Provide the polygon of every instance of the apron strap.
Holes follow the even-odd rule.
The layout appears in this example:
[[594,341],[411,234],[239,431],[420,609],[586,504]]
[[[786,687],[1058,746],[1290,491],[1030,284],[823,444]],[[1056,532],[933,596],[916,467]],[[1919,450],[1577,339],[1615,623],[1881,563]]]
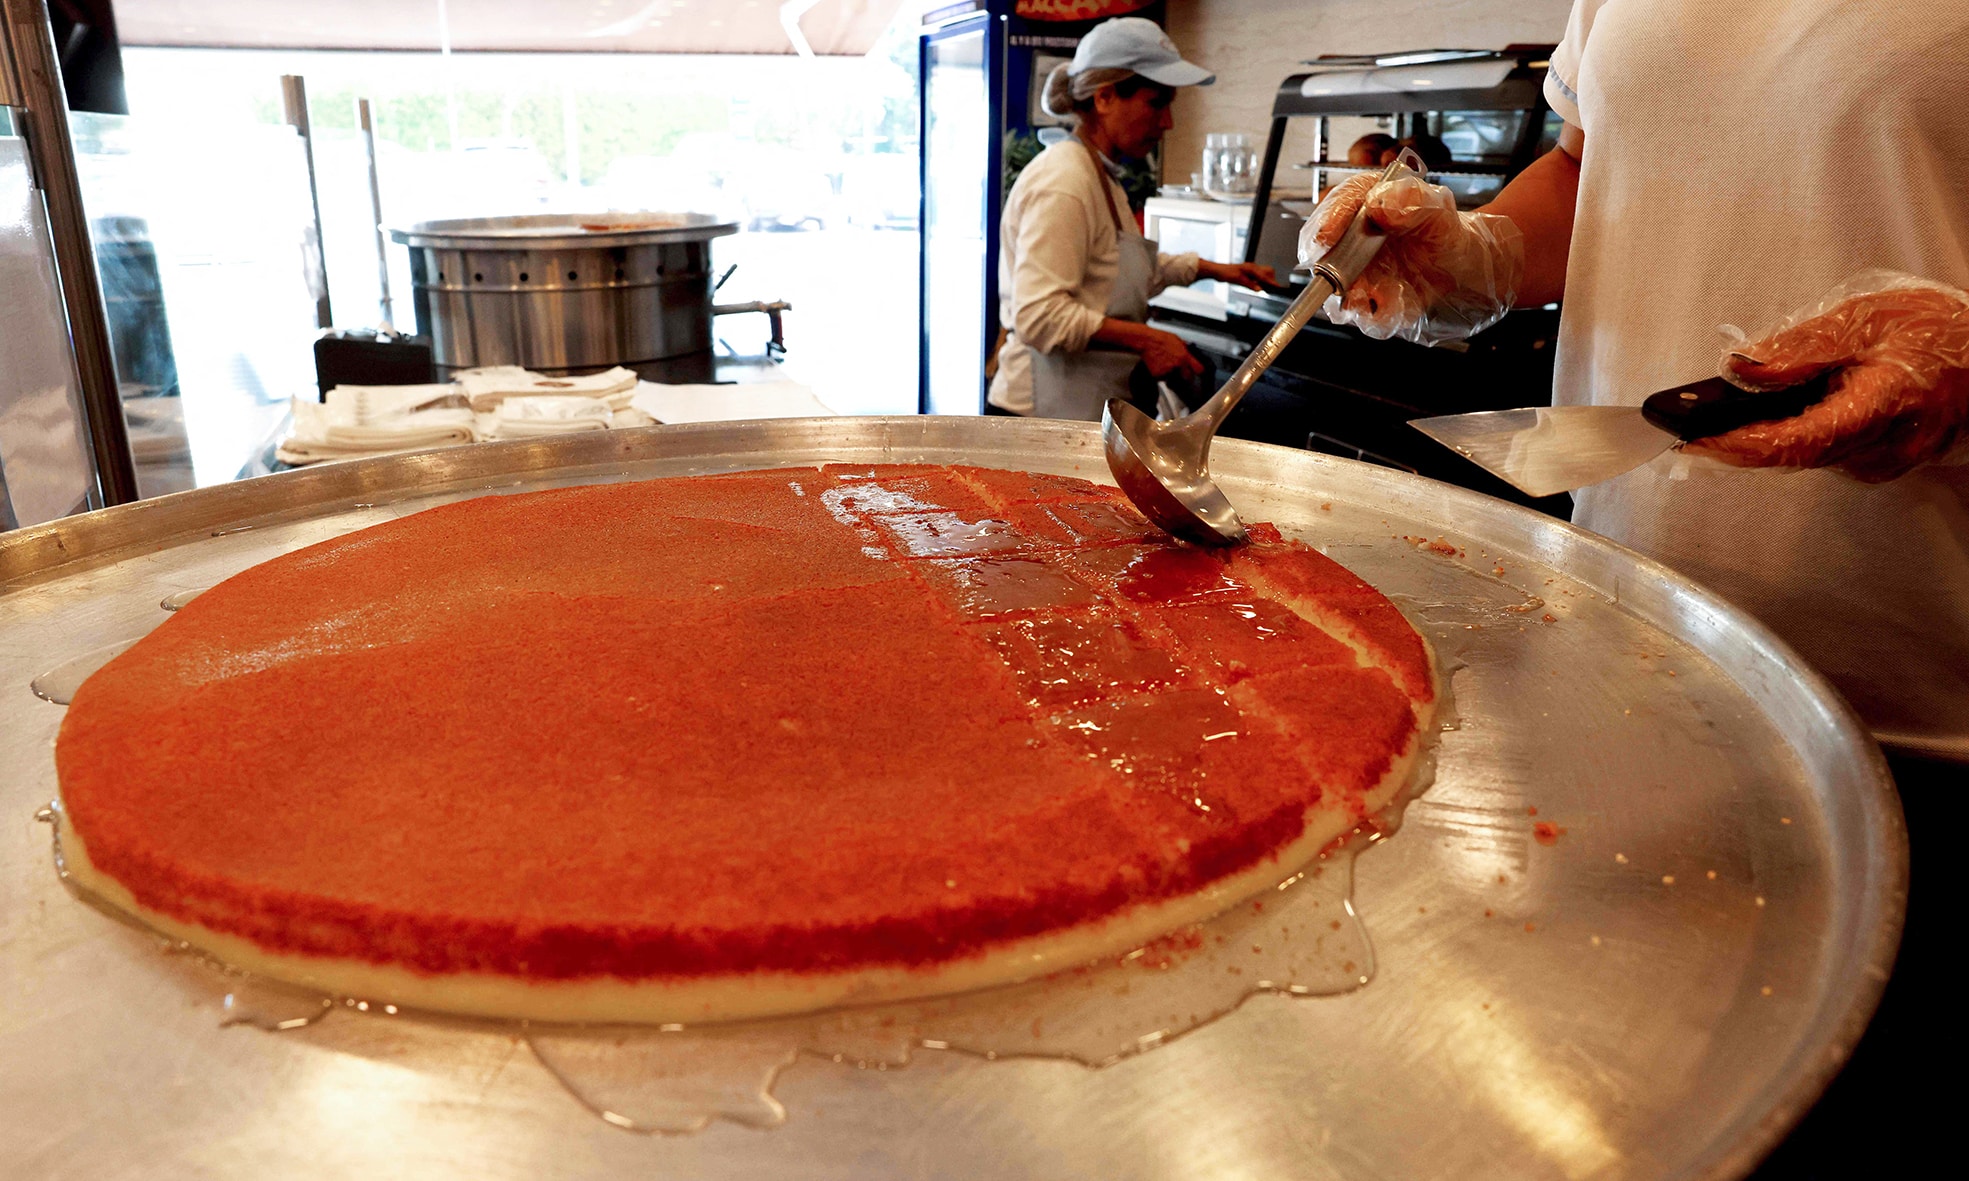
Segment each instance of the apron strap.
[[1105,202],[1118,237],[1123,235],[1122,222],[1112,195],[1112,182],[1101,163],[1094,149],[1076,136],[1076,140],[1081,144],[1096,175],[1097,183]]

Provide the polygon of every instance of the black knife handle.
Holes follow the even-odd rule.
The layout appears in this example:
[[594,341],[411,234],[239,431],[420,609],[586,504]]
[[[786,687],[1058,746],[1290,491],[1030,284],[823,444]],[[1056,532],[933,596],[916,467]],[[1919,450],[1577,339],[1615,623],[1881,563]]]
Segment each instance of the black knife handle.
[[1645,400],[1641,409],[1646,420],[1686,441],[1714,436],[1755,422],[1793,417],[1826,396],[1834,370],[1828,370],[1807,382],[1771,391],[1759,392],[1743,390],[1719,376],[1654,393]]

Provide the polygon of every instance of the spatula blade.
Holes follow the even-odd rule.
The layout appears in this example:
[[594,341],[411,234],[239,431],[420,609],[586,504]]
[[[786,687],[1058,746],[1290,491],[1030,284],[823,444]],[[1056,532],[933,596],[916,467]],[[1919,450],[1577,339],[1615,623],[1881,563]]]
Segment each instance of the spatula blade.
[[1580,488],[1609,479],[1650,461],[1677,441],[1675,436],[1649,423],[1637,407],[1565,406],[1471,413],[1412,420],[1409,424],[1529,495],[1541,497]]

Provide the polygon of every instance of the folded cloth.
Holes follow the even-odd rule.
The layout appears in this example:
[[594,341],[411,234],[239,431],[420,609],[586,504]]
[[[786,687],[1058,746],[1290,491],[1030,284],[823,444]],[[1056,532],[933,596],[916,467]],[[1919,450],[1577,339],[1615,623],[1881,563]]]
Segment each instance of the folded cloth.
[[833,416],[836,412],[819,400],[808,386],[791,380],[727,384],[699,385],[663,385],[645,382],[636,388],[633,405],[663,423],[681,423],[759,419]]
[[553,435],[606,429],[610,427],[614,411],[602,398],[562,395],[509,396],[491,413],[481,417],[483,437],[505,439]]
[[463,371],[457,374],[457,381],[475,411],[488,412],[510,397],[557,394],[601,398],[634,392],[639,378],[632,370],[618,366],[602,373],[578,376],[547,376],[516,366],[492,366]]
[[458,398],[456,391],[420,399],[413,395],[384,395],[344,394],[347,389],[429,390],[436,387],[336,387],[325,404],[297,397],[291,400],[294,432],[277,447],[276,456],[282,462],[297,465],[333,460],[360,458],[473,442],[478,438],[477,421],[469,407],[445,404],[446,400]]
[[338,385],[329,390],[324,401],[333,422],[345,425],[362,425],[389,422],[414,411],[444,408],[465,408],[467,403],[463,390],[454,383],[363,386],[355,385]]

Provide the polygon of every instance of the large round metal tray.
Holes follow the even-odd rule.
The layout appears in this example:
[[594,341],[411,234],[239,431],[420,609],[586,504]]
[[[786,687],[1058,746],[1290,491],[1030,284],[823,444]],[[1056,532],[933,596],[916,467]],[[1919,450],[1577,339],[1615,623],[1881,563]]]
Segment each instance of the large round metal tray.
[[[1438,776],[1397,835],[1359,858],[1354,901],[1377,948],[1378,977],[1357,992],[1323,999],[1265,996],[1175,1042],[1106,1068],[923,1052],[907,1068],[879,1072],[803,1057],[779,1078],[788,1121],[770,1132],[720,1122],[693,1136],[644,1136],[611,1127],[572,1099],[512,1031],[346,1013],[289,1034],[219,1026],[216,984],[170,966],[155,942],[82,905],[59,885],[36,810],[56,793],[50,747],[62,710],[29,694],[29,679],[76,654],[138,634],[163,619],[158,601],[302,545],[446,500],[563,484],[825,461],[958,461],[1105,478],[1096,431],[1075,423],[907,418],[687,426],[451,450],[303,471],[146,502],[0,537],[0,818],[1,1105],[8,1166],[24,1175],[242,1177],[309,1175],[975,1177],[1707,1178],[1741,1176],[1811,1103],[1863,1029],[1891,963],[1901,921],[1907,845],[1885,764],[1833,690],[1766,631],[1714,595],[1600,538],[1502,502],[1375,467],[1260,445],[1220,442],[1213,460],[1242,511],[1319,544],[1403,602],[1452,665],[1461,728],[1443,735]],[[1531,809],[1566,831],[1549,847],[1533,840]],[[1399,538],[1443,539],[1442,554]]]

